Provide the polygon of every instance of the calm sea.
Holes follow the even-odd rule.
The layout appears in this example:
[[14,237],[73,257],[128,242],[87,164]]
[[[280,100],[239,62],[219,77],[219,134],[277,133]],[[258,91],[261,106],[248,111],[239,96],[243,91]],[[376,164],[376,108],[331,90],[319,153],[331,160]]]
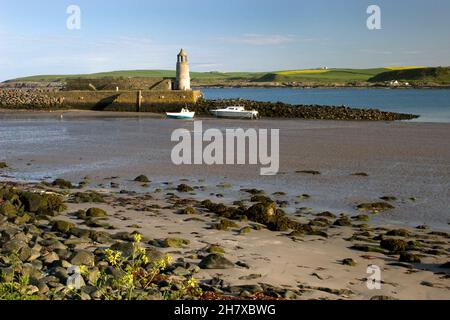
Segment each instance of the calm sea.
[[417,121],[424,122],[450,122],[450,90],[442,89],[410,89],[406,90],[402,89],[304,89],[282,88],[213,88],[211,89],[202,89],[207,99],[217,99],[240,98],[259,101],[276,102],[280,101],[285,103],[296,104],[343,105],[351,107],[364,108],[376,108],[385,111],[389,111],[416,114],[421,116]]

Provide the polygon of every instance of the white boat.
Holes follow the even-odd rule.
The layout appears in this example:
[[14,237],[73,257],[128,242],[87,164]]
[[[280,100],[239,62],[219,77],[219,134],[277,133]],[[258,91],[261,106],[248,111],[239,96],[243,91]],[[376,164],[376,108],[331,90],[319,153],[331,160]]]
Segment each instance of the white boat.
[[183,108],[180,113],[166,113],[167,117],[173,119],[190,119],[194,118],[195,114],[195,112],[191,112],[187,109]]
[[258,111],[253,110],[251,111],[247,111],[244,107],[240,106],[230,106],[223,109],[212,110],[210,111],[214,116],[222,118],[239,118],[252,119],[256,119],[260,116],[259,115]]

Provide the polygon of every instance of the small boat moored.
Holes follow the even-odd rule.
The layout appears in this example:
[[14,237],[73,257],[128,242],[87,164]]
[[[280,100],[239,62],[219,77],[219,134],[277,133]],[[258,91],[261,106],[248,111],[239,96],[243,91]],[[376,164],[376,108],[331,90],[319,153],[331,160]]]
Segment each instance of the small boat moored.
[[259,117],[259,112],[255,110],[249,111],[245,110],[245,108],[241,106],[230,106],[228,107],[223,109],[211,110],[210,112],[215,116],[221,118],[231,118],[250,119],[258,119]]
[[178,113],[171,113],[167,112],[166,115],[168,118],[173,119],[193,119],[195,115],[195,112],[190,112],[188,109],[184,108]]

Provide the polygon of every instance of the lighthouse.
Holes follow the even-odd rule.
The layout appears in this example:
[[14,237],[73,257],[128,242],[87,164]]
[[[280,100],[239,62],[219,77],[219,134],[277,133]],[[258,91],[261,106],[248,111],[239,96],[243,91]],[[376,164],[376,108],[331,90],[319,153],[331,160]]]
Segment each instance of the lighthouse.
[[175,89],[178,90],[188,91],[191,90],[190,79],[190,73],[188,61],[188,57],[184,49],[181,49],[181,50],[177,57],[176,76],[176,84]]

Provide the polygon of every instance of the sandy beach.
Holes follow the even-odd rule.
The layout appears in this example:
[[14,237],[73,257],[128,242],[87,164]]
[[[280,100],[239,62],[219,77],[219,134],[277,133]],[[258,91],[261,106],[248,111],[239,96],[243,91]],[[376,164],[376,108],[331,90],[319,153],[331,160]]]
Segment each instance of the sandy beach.
[[[280,128],[280,173],[272,177],[258,176],[258,166],[174,166],[170,160],[170,133],[181,126],[192,130],[192,122],[162,121],[151,116],[102,114],[86,112],[48,113],[0,113],[0,155],[9,166],[0,171],[3,186],[13,181],[20,181],[16,188],[37,191],[45,190],[60,193],[68,208],[53,220],[71,221],[75,226],[111,234],[102,244],[89,237],[69,248],[71,252],[81,249],[94,250],[111,246],[117,240],[113,234],[139,232],[144,237],[145,248],[173,255],[179,269],[169,271],[169,275],[187,277],[193,273],[206,289],[232,296],[250,297],[258,291],[268,296],[291,299],[448,299],[450,286],[448,263],[450,258],[449,226],[450,154],[450,124],[394,122],[346,122],[332,121],[262,120],[254,122],[202,119],[205,128]],[[201,202],[206,199],[234,208],[238,203],[247,210],[262,200],[246,192],[245,188],[263,190],[258,194],[269,198],[293,221],[307,227],[308,232],[272,231],[263,224],[236,220],[227,231],[210,228],[226,218]],[[189,268],[201,264],[211,245],[219,245],[224,251],[223,255],[231,264],[225,269]],[[106,225],[89,226],[74,213],[97,206],[107,212]],[[94,190],[105,197],[102,203],[73,203],[73,193]],[[381,290],[370,290],[366,284],[370,264],[380,267],[382,280]],[[62,190],[38,181],[50,182],[57,178],[69,179],[75,186],[69,190]],[[182,246],[165,248],[160,245],[167,238],[188,240]],[[389,203],[389,210],[360,208],[358,204]],[[54,234],[62,242],[80,238],[69,232]],[[132,180],[142,173],[152,182],[139,183]],[[188,192],[179,192],[176,187],[182,183],[193,188]],[[189,207],[195,209],[195,215],[183,215],[178,212]],[[387,239],[398,240],[403,249],[392,247]],[[36,224],[45,229],[49,221]]]

